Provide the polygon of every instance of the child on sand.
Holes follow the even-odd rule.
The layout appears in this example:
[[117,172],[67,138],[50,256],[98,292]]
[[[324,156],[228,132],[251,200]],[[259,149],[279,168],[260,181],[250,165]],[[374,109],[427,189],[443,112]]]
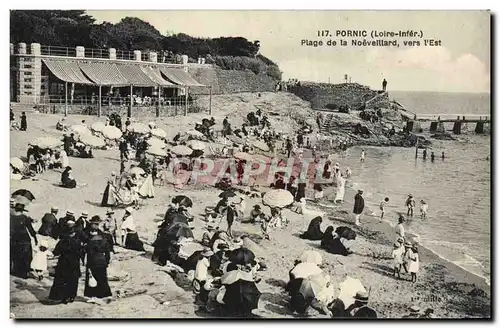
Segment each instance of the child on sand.
[[41,241],[40,242],[39,246],[34,255],[31,264],[31,269],[33,273],[38,280],[43,280],[43,273],[47,271],[47,258],[49,254],[51,254],[52,253],[48,250],[46,242]]
[[410,272],[411,276],[411,280],[412,282],[416,282],[416,277],[417,273],[419,270],[419,258],[418,249],[416,245],[415,245],[411,248],[412,252],[409,255],[409,266],[408,271]]
[[365,153],[364,148],[361,152],[361,154],[360,161],[363,162],[365,161]]
[[380,207],[381,213],[380,220],[382,220],[384,216],[385,212],[385,208],[388,202],[389,202],[389,198],[388,197],[384,197],[386,198],[380,203]]
[[420,209],[421,217],[422,220],[427,219],[427,214],[428,206],[426,202],[423,199],[420,201],[421,205]]
[[403,246],[400,242],[396,242],[395,241],[394,246],[392,253],[392,257],[394,261],[394,276],[400,278],[400,274],[401,268],[403,264],[404,247]]

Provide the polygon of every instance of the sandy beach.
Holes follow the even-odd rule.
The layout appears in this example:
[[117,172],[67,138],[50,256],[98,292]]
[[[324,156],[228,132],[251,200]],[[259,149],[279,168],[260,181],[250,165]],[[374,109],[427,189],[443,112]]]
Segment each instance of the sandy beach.
[[[420,269],[416,283],[410,283],[408,274],[401,280],[392,277],[392,260],[390,256],[396,235],[394,229],[388,224],[379,222],[378,214],[367,208],[361,219],[362,227],[356,227],[351,214],[353,205],[354,191],[346,187],[345,204],[335,207],[329,195],[317,205],[308,202],[308,208],[324,212],[322,230],[329,226],[350,226],[358,236],[352,244],[353,254],[347,257],[329,254],[318,248],[320,243],[301,239],[297,235],[304,231],[314,216],[300,215],[285,209],[282,214],[291,222],[288,227],[272,231],[270,240],[260,239],[260,226],[238,222],[232,227],[236,235],[246,233],[262,248],[262,254],[256,254],[265,259],[268,269],[260,273],[262,281],[257,285],[262,294],[259,305],[254,314],[263,318],[295,318],[287,307],[288,299],[284,287],[294,260],[305,250],[320,250],[325,264],[324,271],[330,274],[335,287],[347,276],[359,279],[370,292],[370,307],[376,310],[380,318],[399,318],[409,313],[409,306],[418,305],[423,311],[432,307],[436,318],[491,318],[491,290],[484,280],[442,259],[423,247],[419,247]],[[191,198],[194,204],[191,212],[195,217],[195,239],[200,240],[205,222],[201,219],[206,206],[215,206],[220,190],[206,185],[187,186],[176,192],[171,185],[155,187],[155,198],[142,201],[143,205],[134,215],[139,236],[145,243],[147,254],[142,254],[117,247],[119,253],[112,256],[109,272],[114,278],[110,283],[115,298],[111,303],[103,306],[86,303],[83,298],[83,279],[80,280],[78,297],[74,303],[63,305],[43,305],[50,289],[52,277],[39,282],[32,279],[24,280],[10,276],[11,311],[16,318],[200,318],[208,315],[197,310],[192,291],[181,278],[173,279],[164,269],[151,261],[152,244],[159,223],[172,197],[183,194]],[[41,217],[54,205],[60,207],[59,218],[67,210],[72,209],[77,216],[83,211],[103,216],[106,210],[99,205],[110,171],[120,171],[119,151],[115,148],[110,150],[95,150],[93,159],[69,158],[77,182],[89,184],[80,188],[68,190],[59,187],[60,171],[46,171],[36,180],[11,181],[10,191],[22,188],[32,191],[37,200],[29,206],[29,214],[35,221],[35,230],[39,227]],[[306,117],[312,113],[308,103],[288,94],[263,93],[261,98],[246,94],[215,97],[213,114],[219,126],[226,115],[234,125],[240,125],[248,112],[256,110],[257,106],[267,113],[271,109],[281,116],[269,115],[271,124],[286,133],[297,129],[296,116]],[[11,131],[11,156],[25,156],[28,142],[45,135],[62,136],[54,127],[61,116],[28,112],[28,132]],[[209,115],[201,114],[155,119],[157,126],[166,130],[170,139],[178,132],[194,128],[195,123]],[[67,119],[69,125],[77,124],[84,118],[89,127],[98,117],[70,115]],[[246,215],[261,200],[247,199]],[[310,318],[328,318],[311,309]],[[137,120],[147,124],[152,118],[145,117]],[[115,216],[122,218],[124,211],[118,209]],[[395,213],[386,213],[387,217],[396,219]],[[57,261],[51,260],[48,267],[53,267]],[[308,119],[314,121],[312,114]]]

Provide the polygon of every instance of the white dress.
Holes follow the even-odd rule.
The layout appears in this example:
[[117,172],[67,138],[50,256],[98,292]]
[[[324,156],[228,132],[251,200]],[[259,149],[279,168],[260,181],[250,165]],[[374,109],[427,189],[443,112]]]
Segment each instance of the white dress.
[[345,180],[344,178],[340,176],[337,180],[337,187],[335,199],[334,201],[336,202],[339,201],[344,201],[345,189]]
[[50,251],[46,250],[47,251],[42,251],[38,249],[35,253],[32,260],[31,264],[31,268],[32,270],[45,271],[47,270],[47,257],[49,253],[50,255]]
[[417,273],[419,270],[419,258],[418,253],[412,253],[409,262],[409,267],[408,269],[410,273]]

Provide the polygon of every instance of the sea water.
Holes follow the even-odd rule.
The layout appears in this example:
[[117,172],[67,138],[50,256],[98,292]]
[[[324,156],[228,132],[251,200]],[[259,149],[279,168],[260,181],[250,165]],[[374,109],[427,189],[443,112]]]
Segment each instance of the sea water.
[[[391,213],[385,219],[393,225],[397,224],[397,211],[406,213],[405,201],[409,193],[413,194],[417,203],[413,220],[407,224],[408,232],[418,235],[420,244],[442,257],[473,273],[484,277],[488,283],[490,278],[491,224],[491,163],[487,158],[491,158],[490,135],[458,135],[459,141],[445,141],[433,140],[427,159],[423,161],[421,149],[417,159],[415,159],[415,148],[383,147],[352,147],[339,160],[342,168],[348,166],[353,173],[352,181],[353,187],[364,189],[365,203],[379,216],[379,203],[386,197],[390,198],[388,209]],[[406,105],[413,104],[408,109],[417,113],[431,113],[490,114],[489,95],[480,94],[426,93],[401,93],[393,97]],[[419,211],[421,198],[428,203],[428,220],[421,220]],[[366,159],[364,163],[360,162],[360,153],[362,148],[366,151]],[[432,150],[436,155],[434,163],[429,157]],[[445,151],[445,160],[441,159],[441,151]]]

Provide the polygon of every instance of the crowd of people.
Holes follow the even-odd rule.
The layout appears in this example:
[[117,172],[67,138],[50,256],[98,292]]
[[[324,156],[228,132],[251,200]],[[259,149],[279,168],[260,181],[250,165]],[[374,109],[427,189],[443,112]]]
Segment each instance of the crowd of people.
[[[30,274],[37,279],[42,279],[47,271],[48,256],[58,257],[49,299],[64,303],[74,302],[77,292],[82,266],[84,266],[85,296],[88,302],[104,304],[112,300],[107,270],[116,246],[139,252],[145,252],[144,244],[137,232],[133,213],[141,206],[141,199],[154,197],[155,181],[165,181],[164,173],[173,159],[186,157],[189,161],[178,163],[174,169],[174,186],[189,185],[189,175],[179,181],[179,171],[192,171],[203,151],[195,148],[190,155],[176,154],[171,147],[186,145],[195,138],[179,134],[169,141],[164,137],[165,154],[150,156],[152,132],[156,127],[152,121],[149,126],[150,132],[138,133],[130,128],[130,117],[123,125],[120,117],[114,114],[106,119],[105,125],[116,126],[124,133],[116,142],[120,157],[120,173],[112,172],[106,184],[100,205],[108,209],[104,218],[84,212],[76,219],[74,211],[67,210],[65,216],[57,219],[58,210],[55,206],[41,218],[41,226],[37,234],[32,225],[32,219],[26,215],[26,207],[13,198],[11,202],[11,273],[26,279]],[[257,285],[260,281],[259,272],[267,269],[265,259],[256,255],[258,246],[248,235],[238,235],[232,230],[235,221],[260,225],[261,238],[271,239],[274,230],[286,229],[290,223],[282,208],[288,208],[304,215],[313,213],[306,205],[306,193],[312,192],[314,201],[319,202],[327,198],[324,192],[329,186],[335,186],[333,203],[338,206],[344,202],[346,181],[353,174],[348,167],[342,172],[339,162],[333,165],[331,160],[326,160],[321,177],[327,182],[310,184],[293,174],[287,179],[282,171],[277,173],[270,187],[272,191],[289,193],[291,201],[284,206],[271,206],[262,199],[262,203],[270,207],[270,216],[257,203],[246,217],[246,195],[238,191],[228,170],[225,176],[215,184],[222,192],[217,205],[207,207],[205,230],[200,242],[204,249],[188,254],[183,251],[185,245],[193,242],[194,216],[189,212],[193,202],[186,196],[174,197],[158,227],[153,246],[152,261],[189,277],[197,303],[206,311],[226,316],[249,316],[257,306],[260,295]],[[293,263],[286,290],[290,298],[289,309],[303,315],[312,307],[323,313],[335,317],[377,317],[376,311],[368,307],[369,295],[365,290],[356,291],[353,304],[345,304],[343,300],[335,298],[330,276],[321,269],[322,264],[317,255],[309,252]],[[248,142],[247,136],[252,135],[268,147],[267,153],[286,159],[294,155],[301,158],[305,149],[311,152],[317,164],[322,154],[308,139],[313,127],[305,125],[294,135],[284,136],[273,129],[267,116],[260,109],[247,115],[247,121],[240,127],[234,127],[226,116],[223,122],[222,136],[232,142],[232,154],[237,152],[248,153],[255,151],[256,146]],[[322,232],[323,215],[316,215],[300,238],[319,242],[319,247],[328,253],[346,256],[353,254],[350,244],[356,237],[356,231],[346,226],[329,226]],[[43,169],[62,168],[61,184],[69,189],[78,186],[67,158],[82,153],[76,145],[75,136],[72,132],[64,137],[62,150],[58,152],[40,150],[47,162],[38,162],[34,155],[37,173],[42,173]],[[417,247],[406,239],[402,230],[392,252],[394,263],[394,275],[399,277],[403,270],[411,275],[411,280],[415,282],[419,264]],[[201,135],[196,137],[204,141],[212,142],[218,137],[214,131],[215,119],[211,118],[196,124],[195,128]],[[354,199],[354,223],[359,226],[364,208],[363,190],[359,190]],[[237,159],[237,185],[245,185],[243,177],[246,160]],[[317,284],[321,291],[312,296],[304,294],[304,286],[313,283]],[[115,218],[115,209],[122,204],[126,207],[121,219]],[[380,206],[382,220],[389,199],[385,198]],[[67,130],[62,119],[56,127],[60,130]],[[38,152],[35,146],[27,152]],[[365,161],[364,149],[360,160]],[[240,297],[244,289],[246,298]],[[135,157],[129,155],[135,149]]]

